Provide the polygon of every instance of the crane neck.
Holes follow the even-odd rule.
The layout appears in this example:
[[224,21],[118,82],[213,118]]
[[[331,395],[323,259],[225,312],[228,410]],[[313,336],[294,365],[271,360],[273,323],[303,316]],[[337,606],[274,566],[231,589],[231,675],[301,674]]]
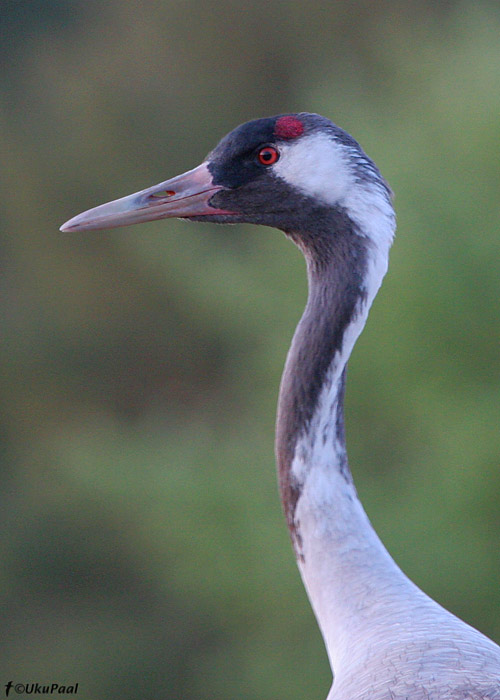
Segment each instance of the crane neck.
[[377,537],[359,501],[348,464],[345,440],[343,409],[347,362],[355,342],[363,328],[371,305],[387,268],[389,247],[394,225],[394,218],[386,217],[387,234],[379,243],[365,235],[345,211],[338,210],[329,231],[315,231],[314,238],[300,233],[287,233],[305,252],[309,289],[307,305],[294,335],[282,378],[277,416],[276,447],[280,492],[288,526],[304,582],[324,636],[333,666],[342,648],[342,639],[353,638],[352,630],[345,635],[357,610],[368,605],[367,586],[376,585],[377,574],[384,579],[378,583],[384,589],[389,581],[406,580]]
[[[394,219],[388,219],[387,226],[391,228],[391,235],[386,237],[387,245],[378,245],[370,238],[362,233],[360,226],[348,216],[345,210],[339,208],[332,211],[329,219],[322,219],[312,235],[306,232],[286,231],[287,235],[301,248],[306,260],[308,283],[308,298],[304,312],[295,332],[285,365],[279,395],[276,430],[276,453],[281,497],[289,529],[297,552],[297,526],[294,515],[306,474],[313,462],[326,460],[328,452],[335,448],[335,469],[351,482],[346,452],[343,408],[347,363],[353,347],[365,324],[371,304],[380,286],[388,265],[388,251],[394,225]],[[333,457],[331,453],[327,460],[332,463]]]

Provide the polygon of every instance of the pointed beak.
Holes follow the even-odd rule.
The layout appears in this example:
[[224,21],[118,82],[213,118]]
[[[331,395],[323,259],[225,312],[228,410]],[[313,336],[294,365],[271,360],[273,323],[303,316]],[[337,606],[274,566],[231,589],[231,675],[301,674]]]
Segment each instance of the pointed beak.
[[69,232],[107,229],[170,217],[186,218],[187,217],[236,213],[211,207],[209,203],[213,195],[224,188],[214,184],[207,163],[203,163],[194,169],[150,188],[96,207],[80,214],[67,221],[59,230]]

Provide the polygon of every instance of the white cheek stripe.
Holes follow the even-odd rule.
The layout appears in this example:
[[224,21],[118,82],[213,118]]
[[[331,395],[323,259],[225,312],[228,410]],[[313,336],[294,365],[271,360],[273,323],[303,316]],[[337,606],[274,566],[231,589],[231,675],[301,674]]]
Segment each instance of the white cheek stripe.
[[324,134],[314,134],[302,138],[295,142],[287,143],[280,147],[280,159],[273,167],[273,171],[280,177],[288,183],[303,191],[307,195],[318,198],[331,205],[335,204],[342,200],[354,183],[347,161],[342,153],[342,147],[329,136]]
[[340,206],[344,208],[351,219],[357,223],[361,234],[371,239],[380,249],[381,253],[387,255],[395,229],[395,220],[394,211],[382,184],[378,185],[375,181],[360,182],[355,173],[352,159],[356,158],[359,163],[363,155],[356,153],[350,157],[348,148],[327,134],[318,133],[303,137],[296,141],[283,144],[280,148],[280,158],[272,168],[276,175],[308,196],[319,200],[330,206]]

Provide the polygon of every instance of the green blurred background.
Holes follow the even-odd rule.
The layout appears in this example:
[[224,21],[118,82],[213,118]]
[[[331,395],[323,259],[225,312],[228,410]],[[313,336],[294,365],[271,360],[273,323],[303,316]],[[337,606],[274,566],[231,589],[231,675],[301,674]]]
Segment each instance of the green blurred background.
[[395,189],[399,226],[389,273],[350,364],[346,417],[351,466],[365,507],[393,556],[416,582],[446,607],[500,642],[499,532],[500,313],[500,6],[498,2],[295,1],[213,2],[3,0],[0,8],[2,101],[0,106],[1,186],[1,387],[0,686],[8,682],[79,682],[84,700],[155,698],[242,700],[323,698],[331,678],[322,642],[295,565],[278,498],[273,459],[274,415],[279,379],[289,341],[306,299],[303,258],[278,231],[248,226],[222,227],[171,221],[103,233],[62,235],[57,227],[81,210],[156,183],[196,165],[226,132],[244,120],[289,111],[316,111],[354,133]]

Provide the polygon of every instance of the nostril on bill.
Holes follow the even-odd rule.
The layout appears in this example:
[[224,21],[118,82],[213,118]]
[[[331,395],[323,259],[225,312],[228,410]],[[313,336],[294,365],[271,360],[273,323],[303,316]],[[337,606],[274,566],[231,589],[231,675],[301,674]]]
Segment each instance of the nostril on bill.
[[151,196],[158,198],[162,198],[174,196],[176,192],[172,190],[166,190],[162,192],[155,193]]

